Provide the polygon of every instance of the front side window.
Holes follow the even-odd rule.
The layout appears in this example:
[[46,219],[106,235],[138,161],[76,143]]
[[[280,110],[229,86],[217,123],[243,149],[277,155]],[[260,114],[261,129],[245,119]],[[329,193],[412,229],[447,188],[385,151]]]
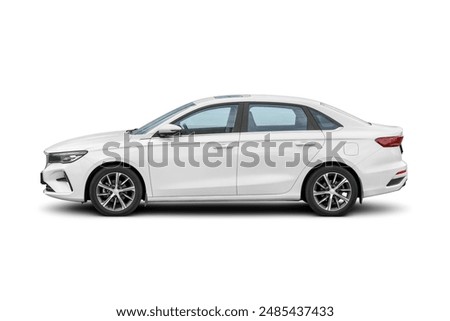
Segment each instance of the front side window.
[[230,133],[233,131],[236,120],[238,105],[223,105],[219,106],[209,107],[190,114],[174,123],[182,128],[182,134],[207,134],[226,133]]
[[247,128],[249,132],[268,131],[287,131],[308,130],[308,119],[303,109],[299,106],[294,106],[270,104],[250,104],[248,115],[248,126]]

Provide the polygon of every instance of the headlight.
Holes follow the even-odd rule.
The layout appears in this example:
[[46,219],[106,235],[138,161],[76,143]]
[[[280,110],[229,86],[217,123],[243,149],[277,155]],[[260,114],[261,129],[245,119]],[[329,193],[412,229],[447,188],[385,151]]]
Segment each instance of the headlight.
[[64,163],[62,164],[70,163],[74,162],[84,156],[87,152],[88,151],[72,151],[70,152],[50,153],[48,156],[48,163]]

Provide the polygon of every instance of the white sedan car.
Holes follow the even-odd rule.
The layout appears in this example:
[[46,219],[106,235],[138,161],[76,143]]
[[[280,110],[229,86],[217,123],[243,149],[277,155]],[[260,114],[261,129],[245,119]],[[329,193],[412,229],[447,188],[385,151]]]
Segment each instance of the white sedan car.
[[137,129],[90,135],[61,142],[46,149],[47,164],[41,175],[41,183],[46,185],[44,194],[61,199],[79,202],[91,201],[99,212],[106,215],[128,215],[142,203],[180,201],[305,201],[317,214],[333,216],[343,215],[351,209],[357,199],[401,190],[407,179],[407,165],[402,159],[402,128],[369,123],[321,102],[293,97],[254,95],[231,95],[202,99],[182,106]]

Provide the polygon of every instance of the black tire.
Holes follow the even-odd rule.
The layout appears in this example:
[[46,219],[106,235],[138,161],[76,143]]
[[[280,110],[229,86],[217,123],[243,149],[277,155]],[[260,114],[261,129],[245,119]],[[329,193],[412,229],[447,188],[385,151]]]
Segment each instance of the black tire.
[[[142,186],[141,181],[135,172],[129,168],[119,167],[106,167],[98,171],[94,176],[90,184],[89,189],[90,200],[98,212],[107,216],[121,216],[128,215],[134,211],[139,205],[142,198],[143,187]],[[119,185],[127,192],[120,192],[120,189],[116,185],[115,177],[119,177]],[[106,202],[110,196],[111,197],[107,204],[102,205],[101,201]],[[105,188],[98,186],[102,179],[102,184]],[[123,180],[125,185],[121,185]]]
[[[313,211],[318,214],[324,216],[341,216],[347,214],[353,206],[359,194],[358,185],[354,176],[348,170],[343,167],[333,166],[328,167],[326,166],[316,170],[309,178],[306,184],[305,197],[308,204]],[[334,190],[334,187],[338,186],[341,181],[333,182],[334,176],[345,182],[338,189]],[[331,188],[325,184],[326,182],[325,175],[331,184]],[[316,188],[316,196],[313,196]],[[334,193],[333,195],[329,193]]]

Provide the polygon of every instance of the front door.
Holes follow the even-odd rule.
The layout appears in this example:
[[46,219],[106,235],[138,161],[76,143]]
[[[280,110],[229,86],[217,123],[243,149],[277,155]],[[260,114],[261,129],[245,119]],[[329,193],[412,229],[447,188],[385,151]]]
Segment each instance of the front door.
[[235,125],[239,108],[238,104],[226,104],[205,107],[184,116],[173,123],[183,128],[180,136],[162,137],[152,137],[151,142],[151,154],[150,173],[153,196],[158,197],[191,197],[214,196],[228,196],[237,194],[237,165],[239,134],[235,129]]

